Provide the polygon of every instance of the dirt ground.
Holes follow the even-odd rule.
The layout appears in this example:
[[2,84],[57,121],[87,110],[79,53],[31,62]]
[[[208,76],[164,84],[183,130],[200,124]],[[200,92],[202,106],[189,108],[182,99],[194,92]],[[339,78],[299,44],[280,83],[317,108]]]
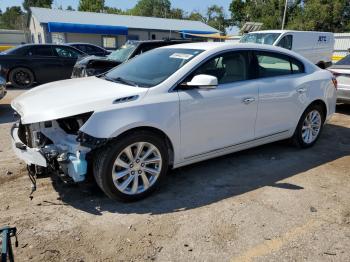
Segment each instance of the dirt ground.
[[272,144],[200,163],[170,172],[164,186],[152,196],[140,202],[128,204],[115,202],[107,198],[92,184],[68,185],[56,178],[43,177],[38,180],[38,189],[33,199],[29,200],[30,186],[24,163],[15,157],[11,150],[9,134],[12,118],[9,102],[22,91],[10,90],[6,98],[0,101],[0,225],[17,226],[19,233],[19,247],[14,250],[17,261],[350,261],[350,106],[338,106],[338,112],[326,127],[319,142],[311,149],[301,150],[282,142]]

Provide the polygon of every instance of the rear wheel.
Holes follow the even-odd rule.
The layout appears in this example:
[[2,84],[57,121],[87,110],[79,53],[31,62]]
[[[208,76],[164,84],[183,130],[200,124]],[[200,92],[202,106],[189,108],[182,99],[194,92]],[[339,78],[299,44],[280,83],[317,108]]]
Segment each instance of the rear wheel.
[[316,142],[320,135],[322,130],[325,118],[323,110],[320,105],[312,105],[306,109],[301,118],[299,122],[293,137],[293,140],[296,145],[303,148],[311,147]]
[[166,145],[162,139],[150,132],[142,131],[138,133],[132,133],[119,139],[116,143],[108,145],[97,154],[94,163],[94,175],[97,183],[107,196],[111,198],[126,201],[131,201],[141,199],[152,193],[159,185],[166,173],[168,168],[168,157]]
[[29,88],[33,85],[34,81],[34,76],[31,70],[30,70],[26,68],[19,67],[10,71],[9,78],[9,80],[14,87],[19,88]]

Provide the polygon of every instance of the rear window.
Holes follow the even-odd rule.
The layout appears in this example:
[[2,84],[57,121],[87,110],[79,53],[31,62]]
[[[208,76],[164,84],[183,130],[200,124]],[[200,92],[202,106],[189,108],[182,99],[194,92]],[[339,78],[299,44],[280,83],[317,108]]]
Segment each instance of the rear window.
[[293,74],[300,73],[304,73],[304,67],[302,63],[295,59],[291,57],[279,54],[267,52],[256,52],[256,55],[258,67],[258,76],[261,78],[268,77],[272,77]]

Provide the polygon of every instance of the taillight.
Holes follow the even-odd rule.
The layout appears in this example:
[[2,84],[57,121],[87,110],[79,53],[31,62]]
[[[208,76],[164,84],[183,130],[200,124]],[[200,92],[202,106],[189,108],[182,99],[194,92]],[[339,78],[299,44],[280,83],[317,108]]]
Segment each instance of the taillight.
[[333,76],[332,79],[332,81],[334,85],[335,89],[337,89],[338,84],[337,80],[335,76]]

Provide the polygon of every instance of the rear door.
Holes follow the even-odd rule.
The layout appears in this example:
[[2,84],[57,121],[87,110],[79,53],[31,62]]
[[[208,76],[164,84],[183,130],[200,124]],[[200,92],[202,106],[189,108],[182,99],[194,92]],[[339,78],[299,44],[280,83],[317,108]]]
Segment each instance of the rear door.
[[61,63],[61,68],[59,72],[60,78],[61,79],[67,79],[71,77],[72,71],[75,64],[77,60],[83,53],[80,51],[74,48],[72,48],[68,46],[60,46],[56,45],[58,46],[53,46],[53,50],[56,56],[57,56]]
[[258,109],[255,132],[256,139],[289,131],[295,127],[298,115],[302,106],[301,102],[307,91],[307,86],[304,86],[303,81],[304,67],[302,63],[291,57],[272,52],[255,51],[256,76],[259,84],[259,100]]
[[60,61],[54,54],[51,45],[34,45],[28,49],[25,56],[30,64],[35,76],[36,81],[40,83],[44,83],[52,81],[59,80],[60,76],[58,72],[60,71],[62,66]]

